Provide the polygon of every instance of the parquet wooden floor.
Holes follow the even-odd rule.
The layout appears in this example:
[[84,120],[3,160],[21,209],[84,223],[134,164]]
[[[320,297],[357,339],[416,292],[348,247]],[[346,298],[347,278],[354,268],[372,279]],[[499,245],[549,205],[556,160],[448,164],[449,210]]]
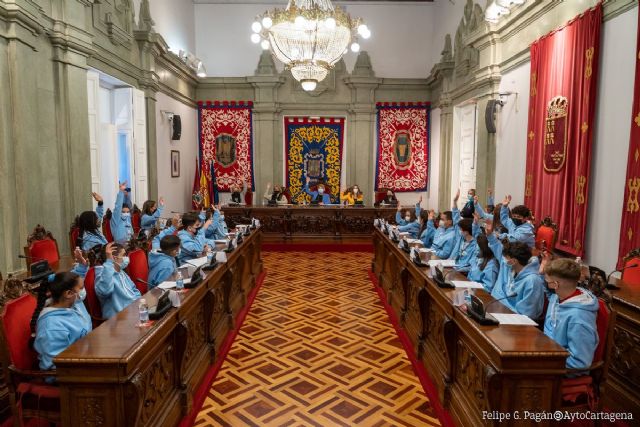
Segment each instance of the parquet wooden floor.
[[417,378],[383,307],[367,276],[371,253],[293,252],[283,253],[263,252],[263,258],[268,274],[194,424],[200,426],[429,426],[440,424]]

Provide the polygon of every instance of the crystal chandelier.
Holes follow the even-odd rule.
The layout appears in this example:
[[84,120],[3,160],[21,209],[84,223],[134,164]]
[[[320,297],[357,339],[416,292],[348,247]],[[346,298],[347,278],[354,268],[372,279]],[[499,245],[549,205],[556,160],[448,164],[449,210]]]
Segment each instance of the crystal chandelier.
[[353,52],[359,52],[358,36],[367,39],[372,35],[370,31],[360,18],[353,19],[341,8],[334,8],[330,0],[289,0],[286,9],[276,9],[259,16],[252,25],[253,33],[251,37],[252,42],[259,43],[264,50],[270,50],[277,59],[285,64],[286,69],[290,70],[294,78],[300,82],[305,91],[313,91],[319,82],[326,78],[329,72],[348,50],[349,45]]

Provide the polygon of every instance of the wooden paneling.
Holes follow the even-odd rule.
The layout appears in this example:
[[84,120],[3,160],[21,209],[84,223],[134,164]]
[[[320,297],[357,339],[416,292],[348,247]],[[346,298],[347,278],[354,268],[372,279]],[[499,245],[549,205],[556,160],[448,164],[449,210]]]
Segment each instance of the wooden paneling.
[[[438,287],[427,274],[428,270],[411,262],[406,254],[377,229],[374,234],[375,255],[373,265],[378,281],[416,352],[418,360],[424,365],[437,390],[444,408],[448,410],[458,425],[465,426],[495,425],[483,415],[483,411],[519,412],[528,411],[551,411],[560,406],[559,386],[565,371],[565,361],[568,353],[534,326],[480,326],[453,304],[454,291]],[[510,420],[500,425],[535,425],[532,421],[521,420],[517,422]],[[511,312],[504,306],[497,302],[492,307],[492,312]],[[493,299],[481,289],[475,294],[487,303]]]
[[[246,298],[263,268],[260,259],[261,231],[255,231],[228,257],[228,262],[209,273],[203,284],[181,295],[182,303],[180,307],[172,310],[150,327],[138,327],[138,304],[132,304],[70,347],[55,359],[60,387],[63,422],[64,426],[89,425],[112,426],[173,426],[192,410],[194,393],[211,365],[216,361],[221,344],[230,330],[236,327],[237,315],[246,303]],[[153,307],[161,291],[156,288],[145,295],[149,304]]]

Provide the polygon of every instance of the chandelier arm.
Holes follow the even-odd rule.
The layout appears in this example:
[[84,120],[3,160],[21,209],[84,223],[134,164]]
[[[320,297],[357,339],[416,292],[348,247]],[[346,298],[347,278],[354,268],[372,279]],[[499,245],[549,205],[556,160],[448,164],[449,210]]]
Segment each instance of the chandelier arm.
[[271,45],[275,48],[277,48],[280,53],[283,57],[287,58],[288,61],[291,62],[294,60],[288,56],[281,47],[277,44],[276,37],[271,37],[272,40]]

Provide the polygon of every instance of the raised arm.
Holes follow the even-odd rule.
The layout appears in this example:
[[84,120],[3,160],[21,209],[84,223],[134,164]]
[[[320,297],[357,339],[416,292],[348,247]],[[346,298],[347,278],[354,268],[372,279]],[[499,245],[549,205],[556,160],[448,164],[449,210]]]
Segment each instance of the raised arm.
[[502,206],[500,213],[500,220],[503,225],[507,229],[509,233],[513,233],[517,227],[509,216],[509,210],[508,206],[511,200],[511,195],[505,197]]
[[121,183],[120,186],[120,190],[117,195],[115,203],[114,210],[111,217],[111,224],[115,227],[122,222],[121,215],[122,209],[124,202],[124,194],[126,186],[126,183]]

